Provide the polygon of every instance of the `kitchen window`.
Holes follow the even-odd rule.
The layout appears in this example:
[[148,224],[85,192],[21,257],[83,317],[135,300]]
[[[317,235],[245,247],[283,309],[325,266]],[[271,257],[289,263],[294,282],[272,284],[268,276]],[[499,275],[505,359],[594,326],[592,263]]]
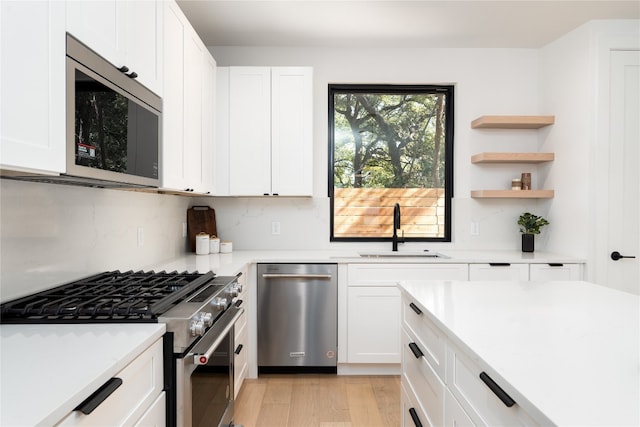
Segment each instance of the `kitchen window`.
[[393,234],[393,213],[396,202],[401,206],[401,228],[398,232],[407,241],[451,242],[451,202],[453,194],[453,85],[383,85],[329,84],[329,191],[331,215],[331,241],[388,241]]

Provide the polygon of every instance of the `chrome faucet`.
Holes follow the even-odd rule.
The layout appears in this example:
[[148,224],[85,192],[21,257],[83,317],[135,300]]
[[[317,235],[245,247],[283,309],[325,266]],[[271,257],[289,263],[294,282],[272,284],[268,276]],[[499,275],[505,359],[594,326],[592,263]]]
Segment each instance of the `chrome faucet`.
[[394,207],[393,222],[392,250],[393,251],[398,251],[398,243],[404,243],[404,230],[402,233],[403,238],[399,238],[397,234],[397,230],[401,228],[401,211],[399,203],[396,203]]

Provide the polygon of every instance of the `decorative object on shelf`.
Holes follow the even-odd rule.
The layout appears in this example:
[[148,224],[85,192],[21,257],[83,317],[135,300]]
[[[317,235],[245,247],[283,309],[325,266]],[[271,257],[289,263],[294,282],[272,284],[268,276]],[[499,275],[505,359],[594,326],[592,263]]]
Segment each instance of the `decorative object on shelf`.
[[520,231],[522,234],[522,252],[534,252],[534,237],[536,234],[540,234],[540,228],[550,223],[547,220],[540,216],[535,215],[525,211],[519,218],[517,223],[520,227]]
[[514,178],[516,179],[512,179],[511,190],[521,190],[521,179],[519,178]]
[[531,184],[531,173],[527,172],[523,172],[521,175],[521,189],[524,190],[530,190],[532,189]]

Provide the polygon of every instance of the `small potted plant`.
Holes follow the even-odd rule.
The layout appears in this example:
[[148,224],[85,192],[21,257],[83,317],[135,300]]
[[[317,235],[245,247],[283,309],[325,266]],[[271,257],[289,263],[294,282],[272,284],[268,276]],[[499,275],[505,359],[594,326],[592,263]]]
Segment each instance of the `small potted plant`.
[[535,215],[525,211],[519,218],[517,223],[520,227],[520,231],[522,234],[522,252],[534,252],[534,237],[536,234],[540,234],[540,228],[550,223],[547,220],[540,216]]

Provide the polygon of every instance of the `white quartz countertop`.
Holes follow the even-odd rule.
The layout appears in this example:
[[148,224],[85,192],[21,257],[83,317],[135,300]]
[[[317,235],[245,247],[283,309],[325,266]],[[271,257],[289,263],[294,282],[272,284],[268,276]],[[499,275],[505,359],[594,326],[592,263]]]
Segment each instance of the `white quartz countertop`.
[[1,370],[0,393],[0,426],[51,426],[58,422],[165,333],[164,324],[90,324],[86,325],[0,325],[0,364]]
[[234,275],[242,269],[247,263],[275,263],[279,262],[288,263],[304,262],[361,263],[499,263],[584,263],[585,259],[544,252],[524,253],[517,251],[473,251],[433,250],[446,256],[442,258],[430,258],[414,256],[419,250],[400,250],[398,254],[407,254],[407,256],[379,257],[361,257],[359,253],[387,253],[391,251],[379,250],[368,250],[364,249],[349,251],[325,250],[318,251],[270,250],[236,251],[224,254],[197,255],[189,253],[171,260],[167,260],[145,267],[147,269],[174,271],[197,271],[201,272],[212,271],[218,275]]
[[445,333],[454,343],[470,353],[519,405],[547,425],[551,423],[561,426],[640,426],[640,297],[587,282],[547,282],[541,283],[505,282],[409,281],[401,283],[400,287]]

